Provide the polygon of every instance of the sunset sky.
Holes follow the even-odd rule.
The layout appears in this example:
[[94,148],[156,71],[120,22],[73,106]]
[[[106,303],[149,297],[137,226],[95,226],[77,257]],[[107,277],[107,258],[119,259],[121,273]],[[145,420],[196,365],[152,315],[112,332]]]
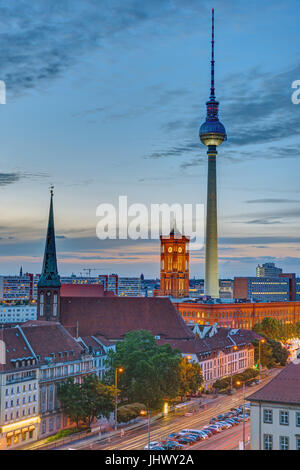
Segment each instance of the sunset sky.
[[[17,0],[10,2],[0,0],[0,79],[5,81],[7,89],[7,104],[0,104],[0,274],[15,274],[23,265],[23,271],[40,272],[49,206],[49,185],[55,185],[54,204],[59,268],[60,274],[80,273],[83,268],[98,268],[99,272],[134,276],[143,273],[147,277],[159,276],[159,240],[115,240],[101,241],[96,238],[96,208],[101,203],[117,203],[119,195],[128,195],[128,203],[206,203],[207,150],[199,141],[198,130],[205,118],[205,103],[209,96],[210,24],[211,7],[215,7],[216,49],[216,94],[220,104],[220,119],[226,127],[229,140],[220,147],[217,160],[220,278],[254,274],[257,263],[273,261],[285,271],[300,273],[300,185],[300,106],[291,103],[292,82],[300,79],[299,42],[300,4],[298,0],[213,0],[72,0]],[[191,276],[204,277],[204,249],[191,253]]]

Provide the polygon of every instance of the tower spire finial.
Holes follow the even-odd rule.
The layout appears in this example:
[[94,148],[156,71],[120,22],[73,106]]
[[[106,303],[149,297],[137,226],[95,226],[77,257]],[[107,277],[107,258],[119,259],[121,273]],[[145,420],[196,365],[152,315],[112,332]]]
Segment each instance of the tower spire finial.
[[214,55],[214,7],[212,10],[212,31],[211,50],[211,90],[210,97],[211,99],[215,98],[215,93],[214,74],[214,68],[215,64]]
[[52,185],[50,188],[50,204],[48,224],[44,256],[42,272],[41,276],[38,283],[39,287],[60,287],[60,278],[58,274],[57,263],[56,251],[55,236],[54,221],[53,204],[53,191],[54,187]]

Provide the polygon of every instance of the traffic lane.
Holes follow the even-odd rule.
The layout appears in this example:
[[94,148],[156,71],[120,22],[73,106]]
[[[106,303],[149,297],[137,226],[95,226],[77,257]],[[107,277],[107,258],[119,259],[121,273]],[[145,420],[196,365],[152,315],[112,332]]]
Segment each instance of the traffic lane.
[[[158,421],[154,422],[151,426],[151,441],[158,441],[163,440],[172,432],[177,432],[185,428],[198,428],[208,424],[211,418],[230,410],[230,408],[235,407],[242,403],[242,390],[238,390],[234,395],[222,396],[207,405],[207,409],[203,410],[192,416],[186,417],[181,415],[177,416],[173,414]],[[125,431],[125,436],[121,439],[120,437],[116,438],[112,438],[108,441],[95,443],[91,446],[82,446],[81,448],[100,450],[141,450],[147,445],[148,439],[147,427],[143,429]],[[267,382],[273,378],[280,370],[273,370],[272,375],[264,380],[262,383],[250,389],[246,392],[246,397],[263,386]]]

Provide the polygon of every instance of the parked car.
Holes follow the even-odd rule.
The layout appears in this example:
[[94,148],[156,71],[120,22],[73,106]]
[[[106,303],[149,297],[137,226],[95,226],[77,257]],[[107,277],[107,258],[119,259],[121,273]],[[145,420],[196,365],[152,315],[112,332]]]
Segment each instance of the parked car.
[[202,432],[207,435],[208,438],[212,436],[213,434],[213,432],[207,428],[208,429],[202,429]]
[[217,417],[218,420],[222,420],[223,418],[223,414],[219,414]]
[[155,446],[150,449],[152,450],[165,450],[165,447]]
[[210,424],[214,424],[217,420],[218,419],[214,417],[210,419],[212,420],[209,421]]
[[178,439],[178,443],[185,445],[190,445],[194,443],[194,440],[190,438],[186,437],[180,437],[182,438]]
[[179,442],[175,441],[168,441],[164,444],[163,445],[163,449],[174,450],[178,450],[182,448],[183,447]]
[[221,421],[220,423],[223,427],[223,429],[228,429],[232,427],[232,424],[229,423],[225,421]]
[[211,426],[205,426],[203,429],[204,431],[207,430],[211,432],[212,434],[216,434],[218,432],[217,428],[215,428]]
[[[151,449],[156,446],[160,446],[161,443],[158,441],[152,441],[154,442],[150,442],[149,447],[149,449]],[[148,445],[147,445],[143,448],[146,450],[148,450]]]
[[168,435],[167,438],[169,440],[175,439],[179,437],[179,434],[177,433],[172,433]]

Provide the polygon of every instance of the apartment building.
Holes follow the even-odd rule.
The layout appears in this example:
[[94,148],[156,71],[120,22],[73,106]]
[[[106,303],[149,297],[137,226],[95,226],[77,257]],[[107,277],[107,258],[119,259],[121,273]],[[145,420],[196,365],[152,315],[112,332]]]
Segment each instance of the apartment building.
[[251,404],[251,450],[300,450],[300,360],[298,359],[288,365],[272,380],[258,391],[248,397]]

